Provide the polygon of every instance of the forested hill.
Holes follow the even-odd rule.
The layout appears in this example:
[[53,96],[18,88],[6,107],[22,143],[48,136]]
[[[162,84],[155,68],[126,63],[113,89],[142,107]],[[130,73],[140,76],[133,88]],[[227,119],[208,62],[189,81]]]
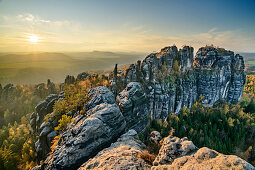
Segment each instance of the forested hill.
[[55,53],[51,52],[45,53],[46,52],[40,53],[29,53],[7,54],[0,54],[0,83],[3,85],[10,83],[15,84],[36,84],[40,83],[45,82],[49,79],[53,80],[57,83],[61,83],[64,79],[66,75],[76,75],[84,71],[97,71],[102,72],[113,67],[113,63],[124,64],[132,63],[133,62],[141,57],[141,54],[135,53],[119,53],[96,51],[91,52],[82,52],[76,53],[72,52],[68,53]]

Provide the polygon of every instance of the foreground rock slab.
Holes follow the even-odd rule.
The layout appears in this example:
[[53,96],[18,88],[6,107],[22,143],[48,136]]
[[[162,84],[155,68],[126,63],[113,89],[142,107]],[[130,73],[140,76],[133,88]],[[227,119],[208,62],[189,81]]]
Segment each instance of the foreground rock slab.
[[253,170],[255,169],[252,165],[240,158],[234,155],[225,155],[213,150],[206,147],[200,148],[198,151],[193,143],[185,138],[181,139],[176,137],[165,137],[161,148],[158,155],[153,164],[155,165],[151,168],[154,170],[191,170],[189,169],[196,170],[221,169],[229,169],[242,170],[244,169],[249,170]]
[[137,133],[134,129],[130,130],[126,133],[122,135],[119,139],[108,148],[105,149],[100,152],[92,159],[91,159],[82,165],[79,169],[80,170],[93,169],[110,169],[114,170],[125,169],[144,169],[142,170],[150,169],[151,166],[147,164],[144,160],[139,157],[140,153],[141,153],[145,146],[144,145],[138,138]]

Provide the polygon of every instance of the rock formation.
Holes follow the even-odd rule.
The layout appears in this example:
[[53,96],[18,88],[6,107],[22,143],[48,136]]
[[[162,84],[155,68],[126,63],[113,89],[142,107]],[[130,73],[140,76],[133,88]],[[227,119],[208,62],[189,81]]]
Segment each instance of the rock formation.
[[80,115],[76,116],[76,120],[72,123],[60,137],[59,141],[53,153],[49,156],[47,158],[42,165],[41,169],[74,169],[79,167],[83,163],[93,156],[98,152],[111,144],[115,140],[119,137],[126,127],[126,123],[123,116],[115,102],[113,94],[105,87],[98,87],[90,90],[90,100],[87,105],[87,115],[91,115],[88,117],[84,115]]
[[[138,133],[143,135],[148,132],[150,124],[150,120],[159,119],[166,120],[169,113],[178,113],[184,106],[189,108],[197,101],[201,98],[201,100],[205,106],[211,106],[219,100],[224,100],[232,104],[234,104],[240,100],[245,80],[244,67],[243,58],[230,51],[209,46],[200,48],[196,54],[195,59],[193,56],[193,48],[185,45],[182,49],[178,50],[176,46],[163,48],[159,53],[153,53],[149,55],[142,61],[137,61],[136,64],[131,64],[126,70],[119,70],[116,64],[114,72],[110,74],[112,79],[110,86],[111,91],[106,87],[98,87],[94,88],[89,91],[89,100],[86,105],[86,114],[82,116],[79,112],[75,113],[66,113],[66,115],[72,114],[73,120],[64,131],[59,134],[53,129],[59,124],[52,116],[49,121],[45,121],[44,116],[52,111],[52,107],[54,102],[63,98],[65,94],[55,95],[51,95],[44,101],[40,102],[36,108],[36,113],[32,113],[30,123],[34,130],[39,135],[39,139],[36,143],[36,149],[38,161],[43,160],[43,164],[35,168],[36,169],[116,169],[186,169],[228,168],[243,168],[250,169],[254,168],[250,164],[235,156],[227,156],[206,148],[199,149],[190,141],[186,138],[168,137],[159,142],[161,138],[159,132],[154,131],[150,137],[150,142],[162,145],[156,158],[153,163],[153,166],[148,164],[140,155],[143,151],[145,146],[137,137]],[[98,75],[90,75],[85,72],[78,75],[76,80],[73,76],[68,76],[65,80],[65,84],[71,84],[77,81],[81,81],[88,77],[97,77]],[[52,138],[59,135],[55,148],[49,155]],[[104,80],[108,78],[102,76]]]
[[30,119],[30,124],[33,129],[33,130],[36,135],[40,135],[38,140],[35,144],[37,162],[41,162],[39,161],[45,159],[50,150],[51,142],[53,138],[58,134],[55,130],[54,132],[54,126],[56,126],[58,122],[51,120],[45,123],[44,119],[45,115],[52,112],[54,103],[59,99],[57,94],[51,94],[44,100],[39,103],[36,107],[36,112],[31,114]]
[[5,85],[3,88],[2,90],[1,88],[1,95],[0,97],[4,100],[10,101],[13,100],[14,97],[16,92],[16,87],[12,84],[8,83],[10,84]]
[[76,81],[75,80],[74,76],[67,75],[65,79],[64,84],[68,84],[66,85],[72,84]]
[[199,149],[190,141],[186,138],[181,139],[176,137],[171,136],[164,138],[159,153],[154,162],[153,161],[154,166],[150,165],[143,160],[140,155],[144,148],[144,144],[135,137],[137,133],[133,130],[131,130],[123,135],[114,143],[108,148],[105,149],[100,152],[93,158],[84,163],[78,170],[93,169],[141,169],[164,170],[178,170],[182,169],[187,170],[192,169],[196,170],[219,169],[239,169],[252,170],[255,168],[250,164],[238,157],[233,155],[224,155],[208,148],[204,147]]
[[88,77],[89,76],[91,75],[86,72],[81,72],[83,73],[78,74],[76,80],[77,81],[81,81]]
[[126,134],[122,135],[119,139],[108,148],[105,149],[100,152],[93,158],[84,163],[78,170],[93,169],[142,169],[165,170],[175,170],[183,169],[187,170],[192,169],[196,170],[198,169],[202,170],[213,169],[241,169],[252,170],[255,168],[250,164],[238,157],[233,155],[224,155],[208,148],[204,147],[199,149],[190,141],[186,138],[181,139],[176,137],[170,136],[163,139],[162,145],[158,155],[153,163],[154,166],[149,165],[146,161],[141,158],[144,158],[140,156],[144,149],[144,145],[137,137],[137,133],[133,130],[129,130]]
[[144,132],[149,129],[150,117],[148,109],[147,100],[145,93],[141,84],[137,82],[132,82],[127,85],[127,87],[117,96],[116,101],[119,106],[122,113],[125,118],[127,125],[126,129],[133,129],[137,131],[139,133]]
[[227,51],[223,49],[209,46],[200,48],[196,54],[195,59],[193,56],[193,47],[185,46],[178,51],[176,46],[162,48],[160,52],[148,55],[143,61],[139,61],[135,64],[131,64],[127,69],[123,70],[113,78],[112,85],[113,92],[120,89],[115,87],[126,87],[131,82],[140,82],[145,90],[148,101],[147,103],[150,114],[153,119],[161,119],[165,120],[169,113],[177,113],[181,110],[183,106],[190,108],[194,102],[198,101],[202,95],[203,97],[202,103],[206,106],[212,106],[217,100],[224,100],[230,103],[235,104],[240,100],[245,82],[244,65],[243,57],[236,55],[231,51]]
[[223,49],[211,47],[203,47],[198,50],[194,62],[194,67],[196,71],[197,77],[197,90],[198,96],[204,96],[203,103],[207,104],[208,106],[212,106],[216,101],[220,100],[224,100],[230,103],[236,104],[241,98],[245,82],[244,65],[243,57],[236,55],[231,51],[227,51]]
[[193,143],[186,138],[180,139],[176,137],[169,136],[163,139],[163,143],[160,150],[158,155],[153,164],[155,165],[150,169],[155,170],[170,170],[174,169],[178,170],[181,169],[185,170],[194,169],[194,170],[199,169],[203,170],[212,169],[239,169],[252,170],[255,168],[251,164],[234,155],[224,155],[214,150],[205,147],[197,149]]

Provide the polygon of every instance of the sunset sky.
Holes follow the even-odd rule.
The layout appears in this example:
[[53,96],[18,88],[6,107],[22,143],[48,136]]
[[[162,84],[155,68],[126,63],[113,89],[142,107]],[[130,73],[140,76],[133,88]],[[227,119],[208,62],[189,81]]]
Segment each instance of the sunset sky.
[[190,45],[196,48],[208,44],[212,44],[236,51],[247,52],[255,52],[255,0],[212,0],[210,1],[198,0],[96,0],[0,0],[0,52],[20,52],[43,51],[92,51],[94,50],[135,52],[146,52],[156,51],[163,47],[175,44],[179,47],[183,45]]

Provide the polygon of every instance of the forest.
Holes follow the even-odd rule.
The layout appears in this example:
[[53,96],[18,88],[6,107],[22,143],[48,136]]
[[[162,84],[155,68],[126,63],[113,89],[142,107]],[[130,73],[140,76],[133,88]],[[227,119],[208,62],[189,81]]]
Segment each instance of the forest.
[[[187,137],[194,142],[195,145],[199,147],[206,146],[216,150],[225,154],[235,154],[255,165],[255,145],[254,141],[255,133],[255,75],[247,75],[246,78],[247,79],[243,94],[243,97],[238,105],[230,105],[222,101],[218,101],[213,107],[203,107],[199,101],[193,104],[190,109],[183,107],[180,113],[177,115],[169,113],[168,119],[164,122],[161,120],[151,122],[151,130],[155,130],[160,131],[163,137],[167,136],[172,132],[174,136],[183,137]],[[15,86],[9,84],[4,87],[0,87],[0,169],[6,170],[13,169],[30,169],[36,165],[34,144],[38,136],[33,135],[31,126],[29,122],[31,113],[35,112],[35,107],[39,101],[44,100],[47,95],[54,93],[59,93],[62,88],[49,80],[46,84]],[[67,94],[63,100],[54,106],[53,116],[58,118],[59,125],[56,130],[61,131],[71,122],[71,118],[65,115],[66,112],[79,110],[81,114],[86,114],[85,105],[88,97],[87,93],[90,88],[102,85],[108,85],[109,81],[105,81],[99,76],[95,78],[88,78],[83,81],[65,86],[63,90]],[[50,119],[50,114],[44,119]],[[200,96],[200,101],[204,97]]]

